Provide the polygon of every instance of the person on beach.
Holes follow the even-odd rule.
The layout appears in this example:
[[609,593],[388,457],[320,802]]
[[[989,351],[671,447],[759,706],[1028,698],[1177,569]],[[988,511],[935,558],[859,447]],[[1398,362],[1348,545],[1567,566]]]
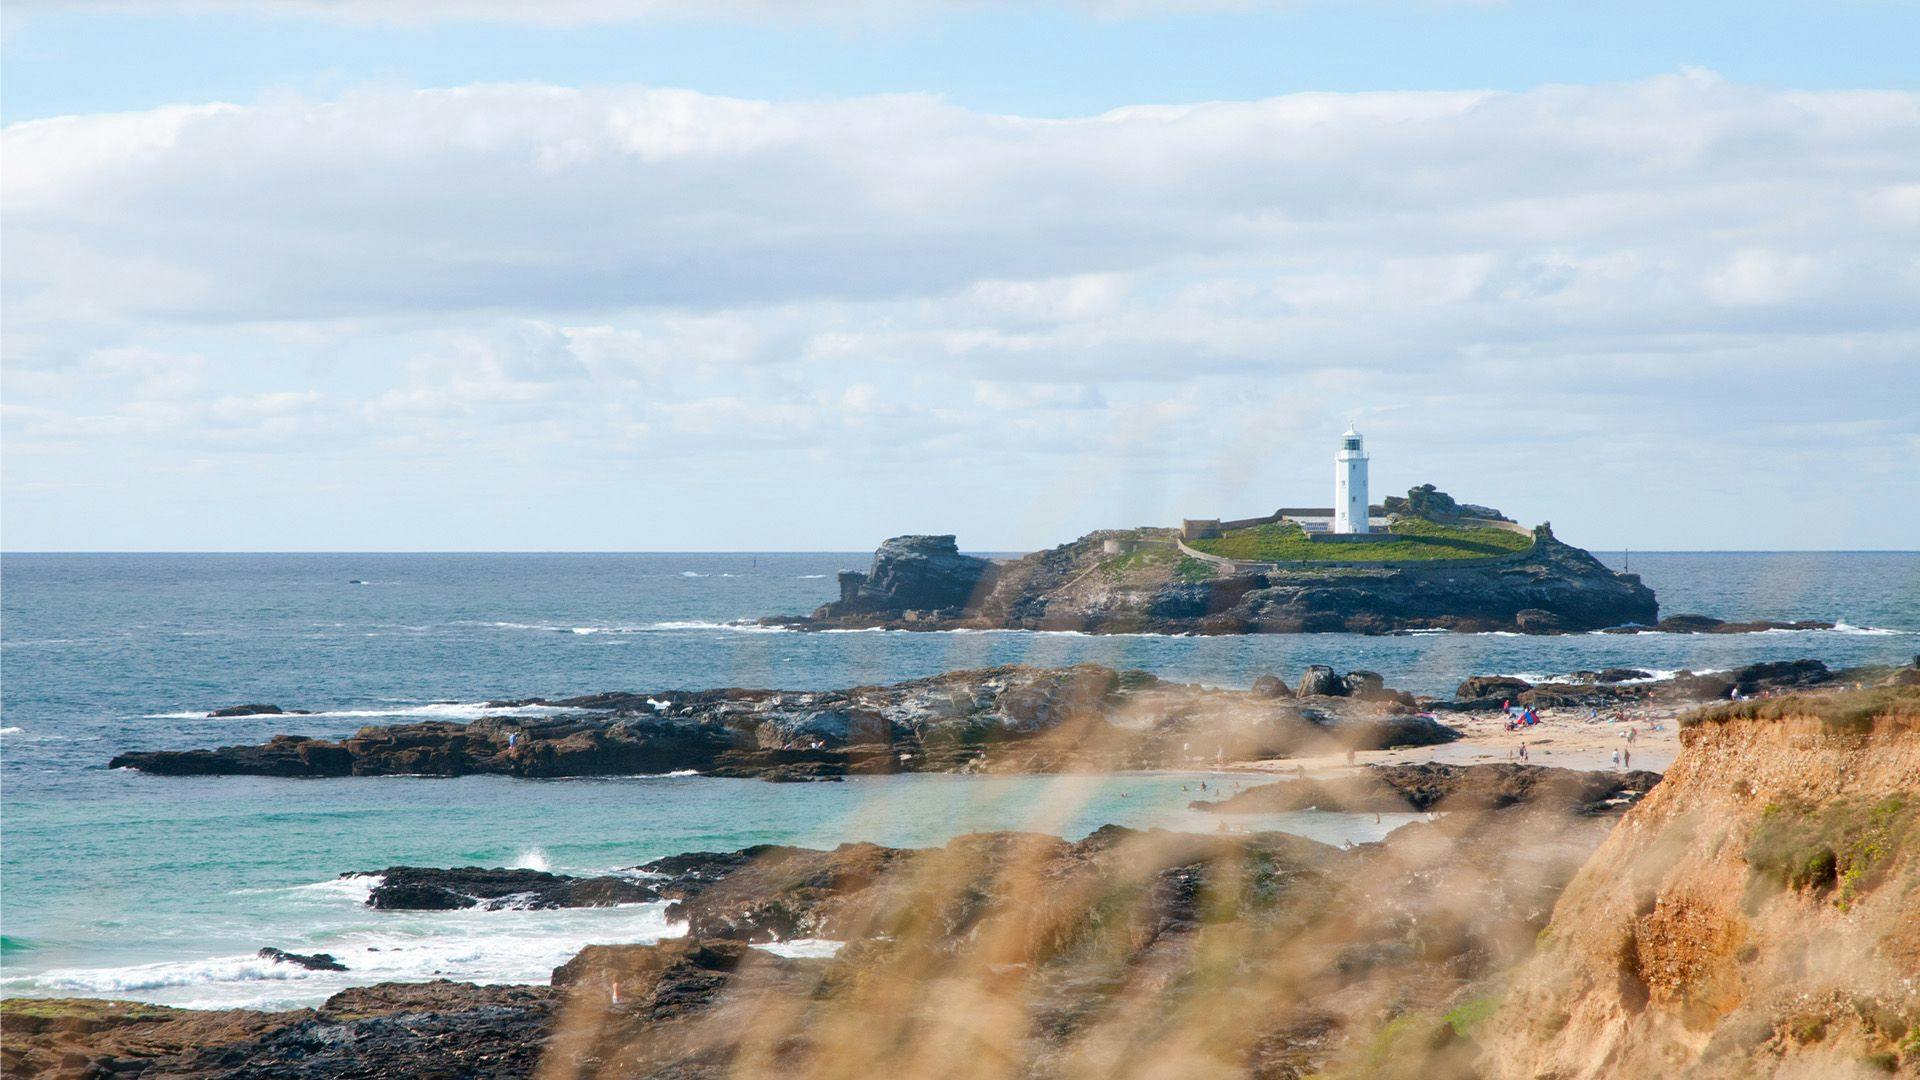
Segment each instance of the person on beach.
[[1630,749],[1623,749],[1622,754],[1622,760],[1624,769],[1631,770],[1631,753]]
[[1617,769],[1621,766],[1621,752],[1619,748],[1615,748],[1611,756],[1612,766]]

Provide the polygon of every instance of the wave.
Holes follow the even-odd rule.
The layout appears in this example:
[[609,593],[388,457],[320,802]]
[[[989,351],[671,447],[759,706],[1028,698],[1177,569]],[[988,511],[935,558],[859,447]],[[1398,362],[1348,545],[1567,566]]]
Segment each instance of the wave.
[[786,941],[763,944],[755,947],[771,954],[788,958],[832,958],[844,947],[844,942],[825,939],[809,938],[801,938]]
[[679,575],[685,578],[705,578],[709,576],[708,574],[692,571],[682,571]]
[[119,997],[200,1008],[277,1008],[316,1003],[346,987],[385,981],[416,982],[442,978],[486,984],[547,982],[552,969],[593,943],[651,943],[683,933],[685,927],[667,922],[665,902],[592,909],[368,913],[360,925],[285,937],[273,943],[294,952],[327,952],[349,967],[345,972],[311,970],[242,952],[118,965],[62,967],[0,978],[6,994]]
[[545,851],[537,846],[530,846],[518,854],[513,861],[507,864],[509,868],[551,872],[552,865]]
[[817,574],[806,574],[798,575],[798,578],[803,580],[822,579],[826,577],[826,574]]
[[5,727],[0,727],[0,736],[20,735],[24,733],[24,729],[18,726],[7,726]]
[[[1552,683],[1581,685],[1585,682],[1570,673],[1515,672],[1502,674],[1498,677],[1519,679],[1535,685]],[[1635,666],[1636,670],[1649,671],[1649,677],[1623,680],[1600,685],[1615,686],[1633,686],[1668,680],[1677,676],[1681,669],[1655,669]],[[1726,670],[1721,668],[1691,669],[1696,674],[1711,674]]]

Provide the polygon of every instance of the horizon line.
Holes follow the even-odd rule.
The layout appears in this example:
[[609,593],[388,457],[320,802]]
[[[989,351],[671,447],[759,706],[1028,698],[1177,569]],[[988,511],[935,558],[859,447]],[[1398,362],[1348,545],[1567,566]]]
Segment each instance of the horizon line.
[[[0,556],[89,555],[519,555],[871,555],[874,549],[822,549],[813,549],[357,549],[97,549],[63,550],[46,549],[0,550]],[[1593,554],[1911,554],[1920,555],[1920,548],[1905,549],[1891,548],[1845,549],[1817,548],[1777,548],[1755,549],[1715,548],[1617,548],[1595,547],[1581,549]],[[962,549],[969,554],[1025,556],[1047,548],[1029,549]]]

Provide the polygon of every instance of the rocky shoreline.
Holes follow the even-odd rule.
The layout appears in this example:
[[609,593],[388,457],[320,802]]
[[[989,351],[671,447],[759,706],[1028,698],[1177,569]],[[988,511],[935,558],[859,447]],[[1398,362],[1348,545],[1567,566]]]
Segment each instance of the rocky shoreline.
[[1249,690],[1222,690],[1163,681],[1145,672],[1087,665],[1051,670],[1017,665],[964,671],[896,684],[820,692],[734,689],[605,694],[500,704],[552,706],[555,716],[484,717],[470,723],[432,722],[367,727],[343,741],[284,734],[261,745],[120,753],[108,765],[167,775],[254,775],[319,778],[358,775],[503,775],[528,778],[678,773],[783,781],[908,772],[1051,772],[1199,766],[1321,750],[1433,744],[1458,737],[1444,725],[1417,712],[1412,696],[1387,688],[1377,674],[1310,667],[1297,691],[1268,676]]
[[[587,945],[540,987],[392,982],[342,991],[317,1009],[196,1011],[113,1001],[11,999],[0,1003],[0,1062],[8,1076],[270,1078],[412,1075],[480,1078],[948,1075],[987,1060],[993,1076],[1246,1075],[1277,1078],[1573,1075],[1602,1052],[1634,1075],[1886,1075],[1920,1067],[1911,1032],[1920,1009],[1920,948],[1910,899],[1919,888],[1920,666],[1879,673],[1871,690],[1817,688],[1716,705],[1682,721],[1685,754],[1665,776],[1506,764],[1372,767],[1252,789],[1208,808],[1219,814],[1315,806],[1353,811],[1428,810],[1443,815],[1343,849],[1280,833],[1185,833],[1105,827],[1077,841],[1029,833],[966,834],[937,849],[845,844],[831,850],[772,846],[677,855],[596,879],[488,868],[388,868],[367,901],[387,908],[666,902],[687,936],[650,945]],[[843,943],[832,957],[792,958],[753,947],[802,938]],[[305,966],[354,960],[273,952],[276,960]]]
[[[1076,842],[1032,833],[966,834],[939,848],[909,849],[857,843],[826,850],[771,846],[674,856],[632,868],[631,877],[588,879],[492,868],[388,868],[367,902],[375,907],[455,910],[517,895],[534,904],[602,882],[640,883],[687,933],[655,945],[591,945],[554,971],[548,986],[480,986],[442,981],[360,987],[339,992],[317,1009],[208,1012],[101,1002],[10,1000],[1,1005],[8,1076],[333,1077],[352,1074],[524,1078],[564,1062],[570,1076],[736,1076],[751,1032],[778,1016],[800,1022],[779,1059],[789,1068],[871,1076],[888,1070],[877,1060],[848,1073],[835,1069],[843,1021],[870,1015],[874,999],[942,968],[971,979],[980,963],[1003,965],[1041,1021],[1033,1051],[1071,1041],[1099,1012],[1159,986],[1158,968],[1196,963],[1218,933],[1308,935],[1302,976],[1334,996],[1272,1020],[1281,1035],[1263,1052],[1274,1063],[1308,1061],[1331,1046],[1324,1035],[1352,1005],[1335,1003],[1339,993],[1371,996],[1411,978],[1426,997],[1475,977],[1521,949],[1544,918],[1540,900],[1560,888],[1612,819],[1562,817],[1547,800],[1521,801],[1397,830],[1387,841],[1345,850],[1281,833],[1200,835],[1107,826]],[[800,938],[845,942],[833,958],[790,959],[749,947]],[[1473,958],[1438,976],[1427,958],[1437,941],[1472,941]],[[1477,898],[1470,911],[1453,902],[1454,891],[1471,887]],[[1447,854],[1463,845],[1485,854],[1466,861]],[[1471,769],[1440,784],[1471,785]],[[802,1022],[793,1009],[820,1013]]]
[[1145,672],[1084,665],[1061,669],[1015,666],[957,671],[926,679],[836,691],[746,690],[624,692],[496,703],[501,707],[549,706],[553,716],[485,716],[469,723],[431,722],[366,727],[344,740],[281,734],[263,744],[121,753],[108,766],[165,775],[251,775],[310,778],[380,775],[562,777],[689,774],[793,782],[912,772],[1021,773],[1197,768],[1309,755],[1436,745],[1460,738],[1439,716],[1513,706],[1595,710],[1655,702],[1702,702],[1844,683],[1910,678],[1909,669],[1831,670],[1818,660],[1752,664],[1734,671],[1655,678],[1626,669],[1578,673],[1575,681],[1535,684],[1501,675],[1465,679],[1452,699],[1421,698],[1387,687],[1377,673],[1310,666],[1292,688],[1276,676],[1262,676],[1246,691],[1165,682]]

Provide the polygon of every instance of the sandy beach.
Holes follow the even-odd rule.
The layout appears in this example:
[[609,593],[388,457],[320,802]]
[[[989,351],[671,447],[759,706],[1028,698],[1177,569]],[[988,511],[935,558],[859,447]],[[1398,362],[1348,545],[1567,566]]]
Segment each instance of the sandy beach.
[[[1645,704],[1637,707],[1594,711],[1583,709],[1540,709],[1540,723],[1520,730],[1507,731],[1508,718],[1498,710],[1437,714],[1440,721],[1463,732],[1466,737],[1448,744],[1356,752],[1353,765],[1420,763],[1428,761],[1461,764],[1517,760],[1524,744],[1529,763],[1579,769],[1633,768],[1665,772],[1679,752],[1678,717],[1698,706],[1694,704]],[[1269,759],[1224,766],[1228,769],[1267,773],[1291,773],[1303,767],[1309,775],[1328,775],[1349,767],[1345,754]],[[1615,750],[1622,752],[1623,761],[1614,762]],[[1629,743],[1629,732],[1637,732]]]

